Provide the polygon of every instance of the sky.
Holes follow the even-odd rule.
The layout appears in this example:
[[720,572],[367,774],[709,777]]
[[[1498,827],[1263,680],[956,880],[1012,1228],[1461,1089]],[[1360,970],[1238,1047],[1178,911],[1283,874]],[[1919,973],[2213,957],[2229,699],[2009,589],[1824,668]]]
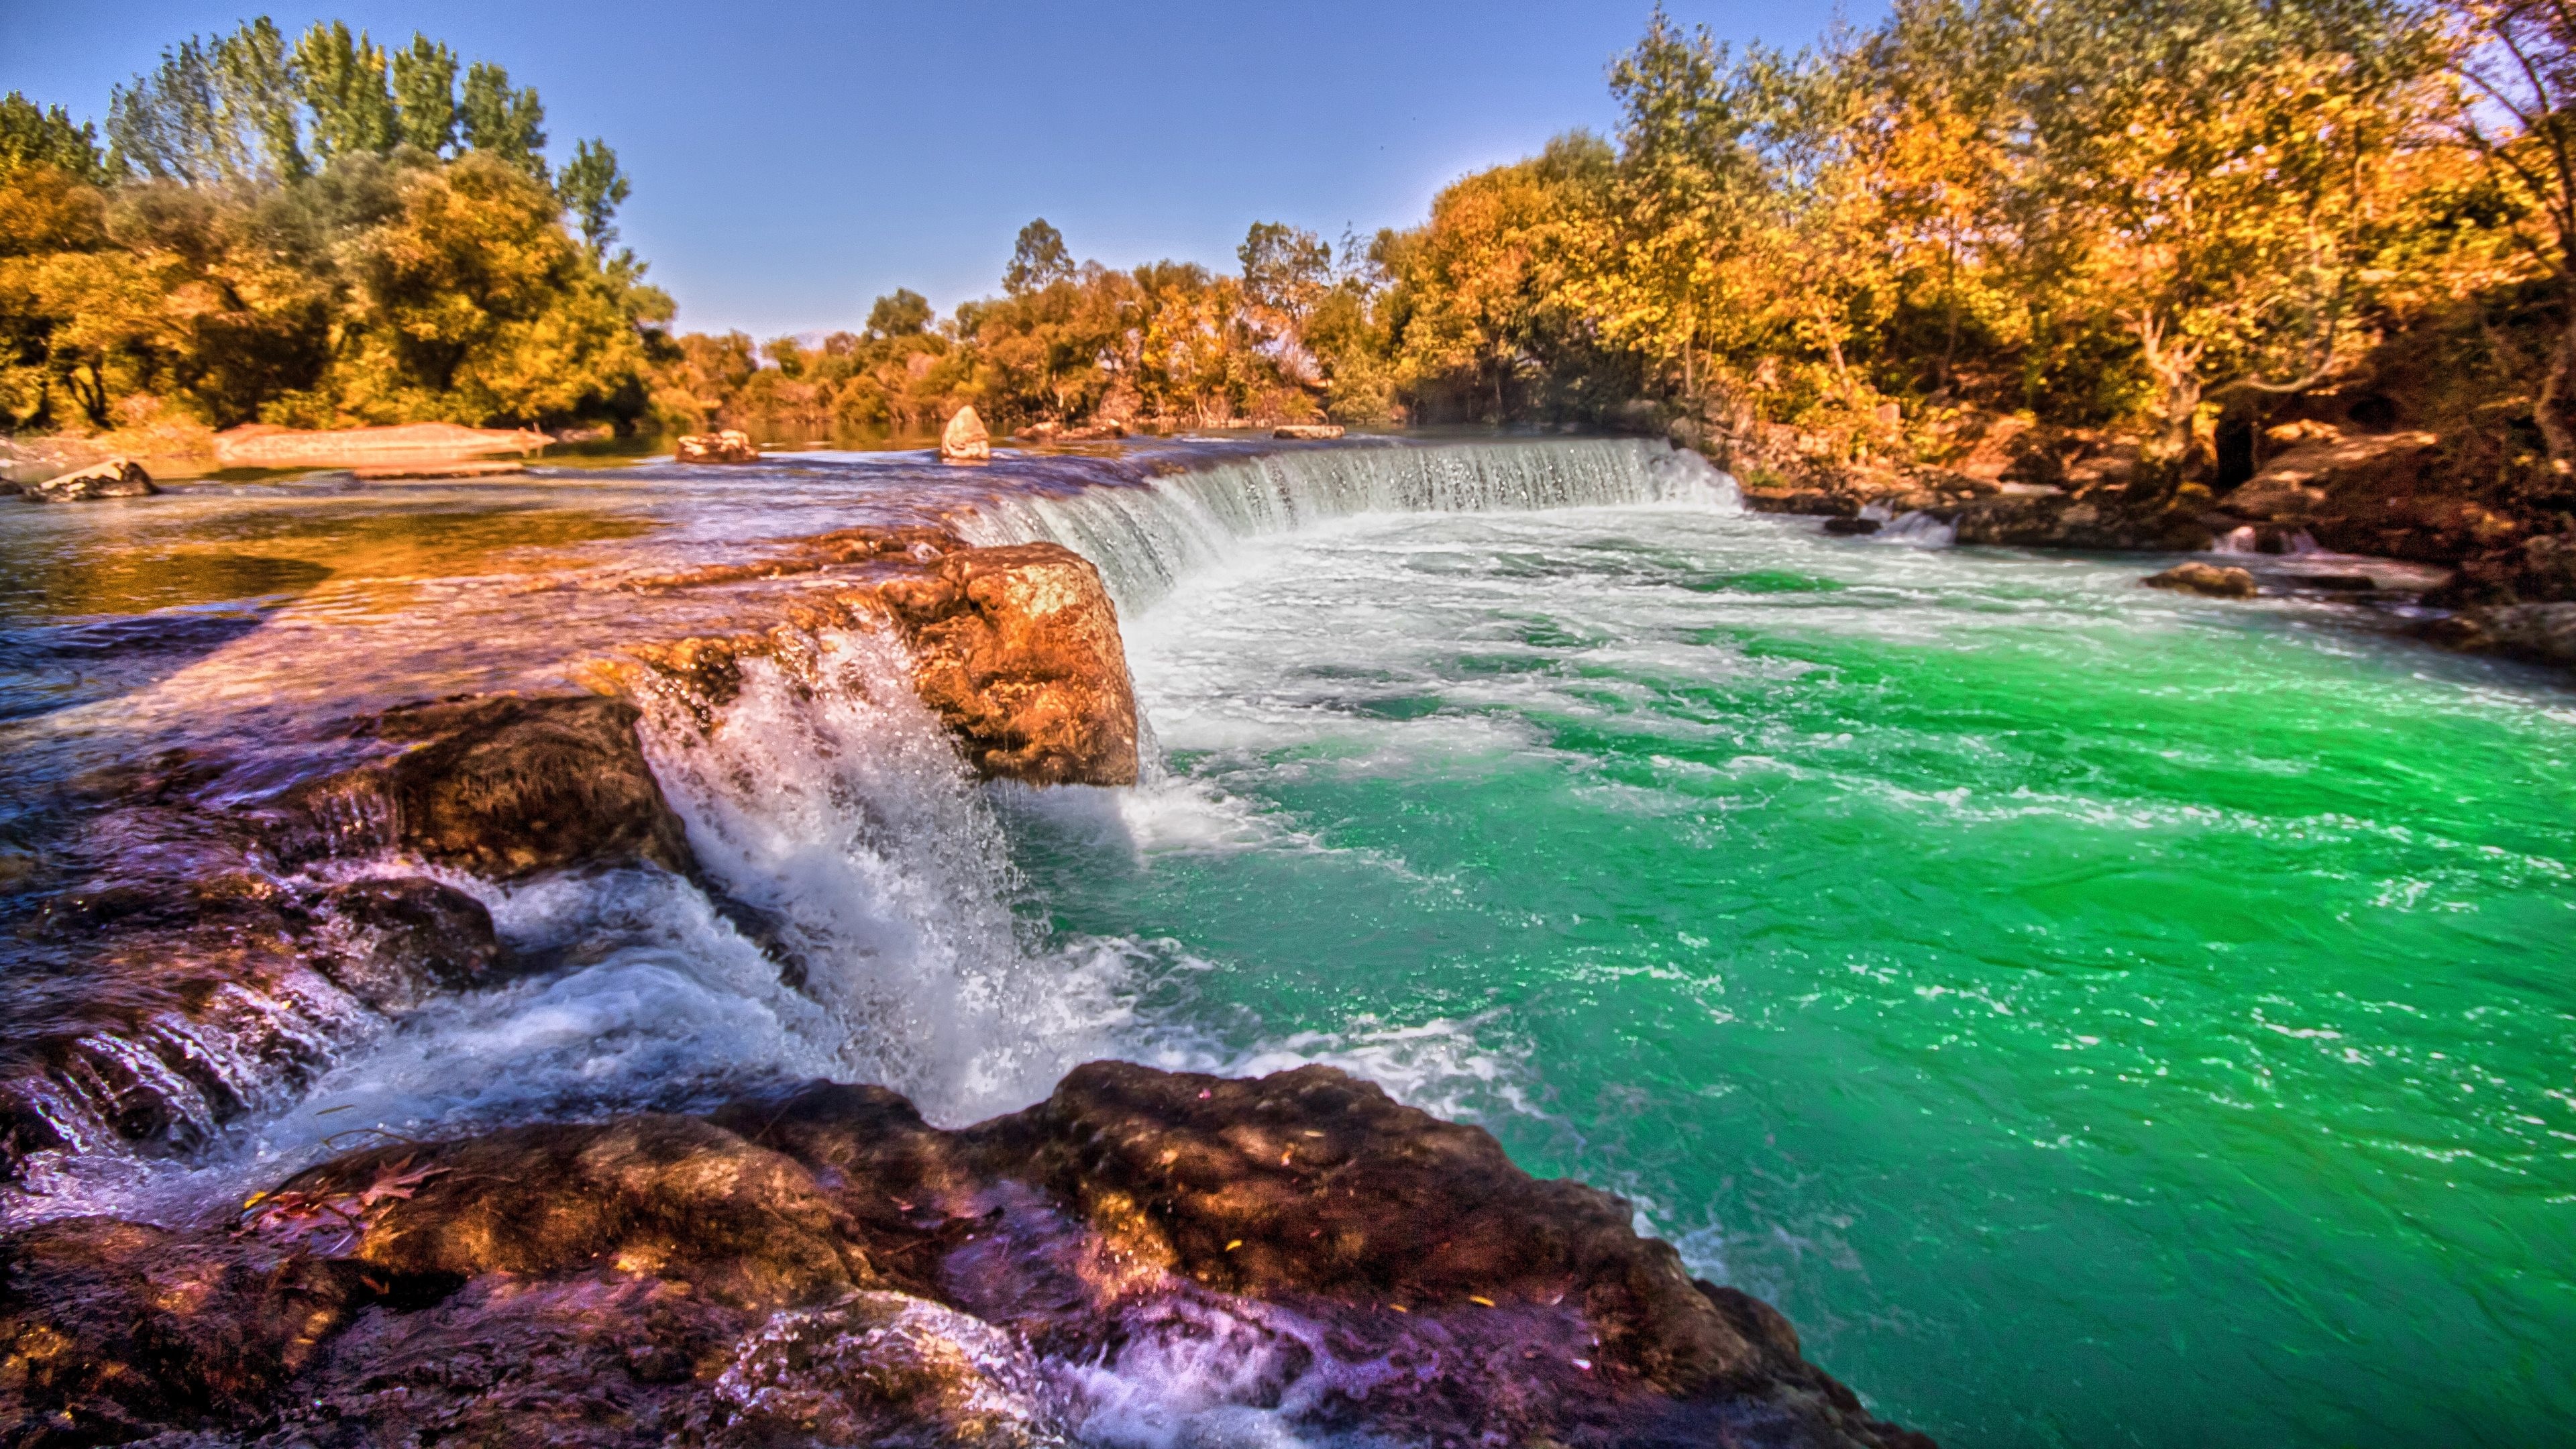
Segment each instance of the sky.
[[[1562,129],[1616,130],[1605,68],[1643,32],[1652,0],[1278,0],[1262,6],[1199,3],[696,4],[662,0],[355,0],[325,8],[184,0],[0,0],[0,89],[103,120],[111,87],[152,66],[164,45],[266,12],[292,35],[315,18],[340,17],[388,42],[421,30],[541,91],[554,155],[593,135],[613,145],[635,187],[619,227],[678,305],[681,328],[771,336],[859,326],[874,296],[909,286],[942,308],[995,291],[1018,228],[1039,215],[1058,227],[1077,256],[1124,267],[1166,256],[1227,268],[1249,224],[1279,220],[1333,237],[1419,222],[1436,190],[1465,173],[1529,154]],[[1834,0],[1667,0],[1668,14],[1731,41],[1807,45],[1836,18]],[[1883,14],[1882,0],[1853,0],[1843,13],[1864,24]]]

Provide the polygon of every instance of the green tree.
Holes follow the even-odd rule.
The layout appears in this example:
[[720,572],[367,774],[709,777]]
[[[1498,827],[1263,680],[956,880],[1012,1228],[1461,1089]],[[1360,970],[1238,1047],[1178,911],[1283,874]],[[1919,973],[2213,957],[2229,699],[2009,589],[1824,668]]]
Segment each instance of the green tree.
[[39,107],[14,90],[0,100],[0,175],[25,165],[47,165],[76,180],[94,185],[106,182],[108,174],[93,125],[85,123],[75,127],[61,106]]
[[110,169],[193,185],[274,183],[300,178],[309,171],[302,144],[301,103],[281,33],[265,16],[211,42],[194,37],[166,50],[156,70],[112,91],[107,131],[111,144]]
[[631,195],[631,184],[619,167],[615,152],[603,141],[595,139],[578,142],[573,159],[566,164],[556,182],[557,191],[577,220],[581,234],[594,253],[601,253],[617,234],[612,222],[616,211]]
[[311,150],[324,163],[336,155],[388,152],[397,140],[396,106],[389,87],[386,54],[362,32],[354,36],[344,21],[316,22],[299,39],[288,59],[290,73],[311,115]]
[[1003,274],[1003,288],[1011,296],[1025,295],[1072,276],[1075,270],[1073,260],[1061,234],[1041,217],[1025,225],[1017,236],[1012,257]]
[[887,339],[921,334],[927,330],[934,314],[926,298],[910,289],[899,289],[893,293],[875,298],[866,325],[866,336],[871,339]]
[[416,33],[409,45],[391,56],[391,71],[401,141],[431,155],[442,154],[455,144],[458,122],[456,87],[460,61],[448,46]]
[[543,107],[534,88],[512,89],[507,71],[499,65],[477,61],[467,70],[459,116],[465,145],[502,161],[541,181],[546,177],[546,164],[541,152],[546,142]]

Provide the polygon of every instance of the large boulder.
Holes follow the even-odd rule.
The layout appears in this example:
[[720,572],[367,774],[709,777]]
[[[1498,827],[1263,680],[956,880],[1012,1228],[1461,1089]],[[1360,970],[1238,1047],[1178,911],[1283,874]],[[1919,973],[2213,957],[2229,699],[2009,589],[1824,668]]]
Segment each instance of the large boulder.
[[987,460],[991,457],[990,432],[970,404],[960,408],[944,428],[939,445],[939,455],[944,460],[955,462],[975,462]]
[[2478,552],[2463,559],[2455,576],[2426,597],[2426,602],[2446,607],[2576,601],[2576,535],[2555,533],[2536,536],[2505,547]]
[[125,457],[115,457],[39,482],[22,485],[20,492],[33,502],[68,502],[153,495],[161,491],[141,465]]
[[593,695],[529,696],[502,694],[399,707],[361,724],[358,733],[398,748],[380,759],[293,789],[284,802],[322,852],[351,855],[391,850],[497,881],[513,881],[547,870],[649,863],[684,872],[693,868],[683,824],[669,806],[644,757],[636,734],[637,710],[630,702]]
[[881,585],[882,596],[904,626],[913,653],[916,688],[959,737],[970,762],[984,775],[1041,784],[1133,785],[1138,771],[1136,711],[1114,607],[1093,564],[1058,544],[1038,543],[947,554],[928,572]]
[[1160,1363],[1198,1366],[1174,1411],[1262,1410],[1278,1435],[1408,1443],[1757,1444],[1785,1449],[1929,1449],[1923,1437],[1879,1420],[1804,1354],[1789,1323],[1750,1295],[1690,1278],[1672,1247],[1635,1234],[1629,1204],[1576,1184],[1530,1179],[1480,1130],[1439,1121],[1329,1067],[1239,1082],[1103,1062],[1076,1070],[1045,1104],[971,1128],[940,1131],[884,1089],[817,1083],[731,1104],[704,1118],[647,1114],[601,1124],[527,1126],[442,1143],[390,1142],[323,1163],[254,1196],[230,1226],[176,1231],[93,1218],[0,1236],[0,1443],[49,1445],[250,1432],[272,1443],[867,1444],[1025,1449],[1062,1443],[1105,1404],[1132,1404]]
[[2214,533],[2185,499],[2131,502],[2123,489],[2099,489],[2083,494],[2005,494],[1977,499],[1962,506],[1955,518],[1957,544],[2112,550],[2199,551],[2214,543]]

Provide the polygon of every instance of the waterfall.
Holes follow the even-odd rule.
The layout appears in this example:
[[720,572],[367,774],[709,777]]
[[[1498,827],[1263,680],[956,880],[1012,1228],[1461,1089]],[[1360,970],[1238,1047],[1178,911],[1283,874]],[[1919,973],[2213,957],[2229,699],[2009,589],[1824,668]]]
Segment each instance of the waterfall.
[[1134,612],[1166,596],[1183,575],[1231,555],[1244,541],[1337,518],[1378,513],[1508,511],[1663,504],[1734,510],[1741,507],[1733,481],[1699,456],[1654,439],[1564,439],[1443,443],[1402,441],[1297,449],[1166,474],[1142,486],[1095,486],[1064,496],[1014,494],[987,505],[966,531],[979,544],[1043,540],[1060,543],[1094,562],[1122,611]]

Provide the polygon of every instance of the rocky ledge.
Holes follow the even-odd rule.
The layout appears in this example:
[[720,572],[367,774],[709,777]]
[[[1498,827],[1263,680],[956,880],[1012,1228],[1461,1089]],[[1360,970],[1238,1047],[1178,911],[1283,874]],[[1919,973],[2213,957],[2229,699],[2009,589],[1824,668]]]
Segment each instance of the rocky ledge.
[[52,1222],[0,1238],[0,1445],[414,1445],[436,1443],[1025,1446],[1067,1443],[1133,1412],[1138,1395],[1228,1424],[1421,1444],[1929,1446],[1928,1439],[1871,1417],[1849,1390],[1803,1358],[1797,1334],[1775,1310],[1739,1291],[1692,1279],[1671,1246],[1634,1234],[1628,1204],[1578,1184],[1529,1178],[1483,1130],[1439,1121],[1329,1067],[1236,1081],[1099,1062],[1074,1071],[1043,1104],[960,1131],[937,1130],[884,1089],[817,1083],[690,1116],[524,1127],[456,1141],[384,1144],[296,1173],[226,1221],[173,1228],[97,1218]]

